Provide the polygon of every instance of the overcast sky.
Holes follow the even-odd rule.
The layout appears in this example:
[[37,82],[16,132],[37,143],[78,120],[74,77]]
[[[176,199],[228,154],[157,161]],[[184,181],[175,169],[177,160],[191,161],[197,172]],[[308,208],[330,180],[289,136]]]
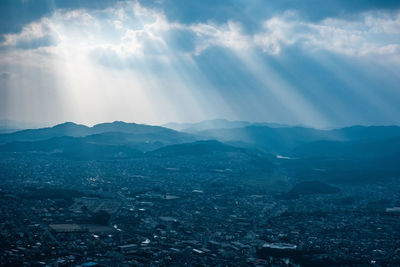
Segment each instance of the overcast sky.
[[100,1],[86,0],[1,0],[0,5],[0,119],[42,122],[48,124],[70,121],[91,125],[99,122],[119,120],[142,123],[160,124],[172,121],[197,121],[206,119],[223,118],[234,120],[263,121],[324,127],[338,127],[356,124],[400,124],[400,1],[339,0],[335,1],[309,0],[305,1],[221,0]]

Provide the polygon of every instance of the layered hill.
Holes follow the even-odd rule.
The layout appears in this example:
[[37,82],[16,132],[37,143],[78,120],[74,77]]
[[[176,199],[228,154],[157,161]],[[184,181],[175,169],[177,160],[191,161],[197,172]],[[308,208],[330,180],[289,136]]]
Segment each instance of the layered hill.
[[230,129],[246,127],[251,125],[256,126],[267,126],[272,128],[287,127],[286,125],[275,123],[258,122],[256,123],[245,121],[232,121],[224,119],[215,119],[213,120],[207,120],[199,122],[193,123],[169,123],[162,125],[165,127],[179,131],[194,133],[201,131],[213,129]]
[[205,138],[215,139],[235,145],[247,147],[255,147],[269,153],[275,153],[277,154],[288,153],[300,145],[323,140],[328,141],[346,141],[367,140],[400,137],[400,127],[394,126],[370,126],[372,127],[358,126],[350,127],[332,130],[323,130],[301,127],[282,127],[276,128],[265,126],[258,126],[252,125],[247,127],[228,129],[212,129],[196,132],[196,134]]
[[[334,183],[352,181],[375,181],[400,176],[400,126],[375,126],[369,127],[357,126],[331,130],[323,130],[301,127],[274,127],[253,124],[238,128],[225,128],[201,130],[191,134],[177,131],[163,127],[120,122],[100,124],[90,127],[73,123],[65,123],[51,127],[32,130],[25,130],[7,134],[0,134],[0,151],[7,157],[16,153],[35,155],[47,155],[82,160],[127,159],[139,158],[147,163],[182,167],[189,166],[194,170],[230,169],[235,168],[238,173],[250,173],[254,177],[262,177],[279,167],[278,173],[304,180],[326,181]],[[226,121],[214,121],[211,126],[227,124]],[[233,127],[243,122],[228,122]]]
[[228,145],[215,140],[207,140],[205,141],[196,141],[196,142],[180,144],[167,146],[153,151],[147,154],[154,156],[165,157],[190,156],[202,157],[205,156],[212,156],[226,154],[249,154],[249,152],[244,149]]
[[192,135],[175,131],[164,127],[122,122],[115,122],[98,124],[90,127],[69,122],[57,125],[53,127],[18,131],[13,133],[4,134],[0,134],[0,152],[34,152],[51,153],[58,156],[62,156],[70,158],[89,159],[120,158],[138,156],[143,152],[152,150],[169,145],[195,141],[197,138]]
[[42,154],[79,160],[90,160],[113,159],[127,158],[141,156],[142,152],[132,147],[124,145],[111,145],[91,143],[81,137],[76,137],[65,136],[61,137],[56,137],[44,140],[36,141],[14,141],[6,144],[0,145],[0,152],[12,152]]
[[86,137],[92,135],[92,137],[87,139],[88,141],[109,144],[120,144],[144,142],[150,143],[156,141],[167,144],[180,143],[194,141],[195,137],[186,133],[182,133],[166,128],[158,126],[153,126],[133,123],[117,122],[97,124],[91,127],[70,122],[63,123],[52,127],[36,129],[24,130],[6,134],[0,134],[0,144],[3,144],[15,141],[34,141],[43,140],[56,137],[68,136],[75,137]]
[[318,157],[341,158],[345,159],[346,158],[356,159],[363,158],[383,158],[396,156],[400,156],[400,137],[390,137],[392,138],[376,139],[366,139],[350,141],[318,141],[309,143],[296,147],[291,154],[296,157]]

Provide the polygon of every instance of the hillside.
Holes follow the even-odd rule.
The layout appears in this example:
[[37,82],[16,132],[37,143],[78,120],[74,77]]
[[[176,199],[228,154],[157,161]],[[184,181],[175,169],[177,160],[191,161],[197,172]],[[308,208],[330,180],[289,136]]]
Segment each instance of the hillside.
[[320,141],[308,143],[295,148],[291,154],[296,157],[319,157],[342,158],[350,158],[354,159],[361,158],[382,158],[400,155],[400,137],[393,137],[395,138],[379,139],[365,139],[353,141]]
[[126,158],[139,156],[143,153],[135,149],[125,145],[112,145],[98,144],[87,142],[84,138],[68,137],[56,137],[50,139],[38,141],[16,141],[6,144],[0,145],[0,152],[38,153],[50,155],[58,157],[63,157],[71,159],[86,160],[121,158]]
[[247,153],[245,149],[239,148],[224,144],[218,141],[212,140],[208,140],[206,141],[196,141],[196,142],[180,144],[176,145],[172,145],[160,148],[149,153],[149,155],[156,156],[168,157],[185,156],[197,156],[195,157],[204,156],[214,156],[220,154],[236,153],[245,154]]
[[400,127],[396,126],[378,126],[370,127],[360,126],[350,127],[332,130],[320,130],[311,128],[299,127],[284,127],[276,128],[265,126],[257,126],[253,125],[240,128],[228,129],[214,129],[196,132],[196,134],[205,138],[215,139],[246,147],[255,147],[269,153],[281,154],[290,152],[297,147],[308,143],[320,141],[344,141],[369,140],[383,138],[400,137]]
[[[53,127],[37,129],[26,130],[5,134],[0,134],[0,144],[16,141],[34,141],[43,140],[56,137],[68,136],[75,137],[83,137],[96,134],[115,132],[127,134],[134,134],[137,138],[140,135],[146,135],[149,137],[157,138],[161,140],[167,140],[171,143],[178,143],[194,141],[195,137],[185,133],[181,133],[170,129],[158,126],[154,126],[131,123],[119,122],[115,122],[98,124],[90,127],[69,122],[57,125]],[[141,139],[145,139],[145,137],[141,137]]]
[[287,125],[280,124],[276,123],[256,122],[256,123],[245,121],[232,121],[224,119],[216,119],[212,120],[207,120],[199,122],[193,123],[169,123],[162,125],[165,127],[179,131],[187,132],[192,133],[196,133],[202,131],[213,129],[228,129],[241,128],[253,125],[256,126],[266,126],[274,128],[287,127]]

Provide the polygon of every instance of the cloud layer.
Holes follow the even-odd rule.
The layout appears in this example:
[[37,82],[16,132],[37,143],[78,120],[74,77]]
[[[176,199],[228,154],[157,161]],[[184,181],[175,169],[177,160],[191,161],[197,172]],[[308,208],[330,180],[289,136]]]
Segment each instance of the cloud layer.
[[[235,50],[257,48],[268,54],[279,54],[282,49],[289,46],[299,46],[305,49],[319,49],[337,53],[355,56],[361,56],[375,54],[399,55],[400,31],[400,12],[371,11],[359,14],[351,20],[346,20],[342,18],[327,18],[317,22],[304,21],[295,11],[287,11],[264,20],[259,21],[260,28],[257,32],[248,33],[242,23],[234,20],[228,20],[223,23],[216,23],[212,21],[187,24],[173,22],[163,13],[157,10],[142,7],[138,2],[129,2],[102,10],[89,10],[81,9],[70,11],[60,11],[24,26],[20,33],[5,34],[0,44],[2,48],[36,49],[41,47],[54,46],[60,41],[64,41],[74,35],[79,41],[90,45],[90,49],[99,52],[103,49],[105,53],[111,52],[120,57],[125,58],[135,55],[140,56],[157,53],[159,49],[171,49],[175,51],[193,55],[198,55],[207,48],[214,46],[218,46]],[[177,43],[177,34],[184,43]]]
[[[400,112],[394,106],[400,95],[395,85],[400,80],[398,68],[400,64],[400,11],[389,6],[345,7],[349,10],[358,9],[352,16],[327,16],[316,19],[306,15],[306,11],[293,5],[289,9],[272,5],[274,12],[263,17],[258,13],[252,18],[245,15],[238,16],[236,10],[243,7],[243,15],[261,4],[253,2],[247,6],[241,2],[230,7],[227,18],[208,16],[204,19],[188,20],[183,17],[173,16],[166,0],[162,5],[149,5],[145,2],[105,2],[98,6],[83,5],[80,9],[62,5],[14,31],[8,30],[0,40],[0,72],[5,83],[0,86],[0,93],[6,103],[2,116],[38,120],[43,112],[29,112],[33,109],[51,110],[55,106],[45,102],[44,94],[51,92],[53,103],[58,103],[64,109],[44,119],[52,121],[74,118],[86,122],[119,119],[145,121],[156,123],[172,120],[192,120],[222,117],[234,119],[267,120],[289,123],[298,123],[324,127],[354,123],[397,123],[395,118]],[[338,73],[341,68],[353,71],[360,79],[373,73],[374,83],[368,85]],[[16,108],[17,102],[24,98],[37,99],[37,103],[25,103],[25,109]],[[307,84],[295,78],[305,71],[309,78]],[[315,72],[329,73],[338,77],[319,77]],[[238,105],[244,98],[254,110]],[[365,109],[376,109],[377,115],[365,114]],[[341,110],[332,110],[331,104],[343,106]],[[356,97],[361,106],[351,106]],[[378,89],[381,82],[386,84],[384,89]],[[387,72],[393,73],[392,78],[387,78]],[[132,99],[134,106],[129,105],[128,99]],[[204,10],[211,6],[203,3]],[[217,4],[216,9],[225,7]],[[342,114],[347,111],[349,116]]]

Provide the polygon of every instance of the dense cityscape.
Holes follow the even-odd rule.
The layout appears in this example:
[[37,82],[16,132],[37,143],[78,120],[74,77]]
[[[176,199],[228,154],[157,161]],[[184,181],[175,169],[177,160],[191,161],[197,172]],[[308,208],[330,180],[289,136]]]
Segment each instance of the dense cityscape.
[[3,154],[0,163],[1,190],[0,195],[1,206],[0,215],[1,250],[0,263],[7,266],[108,266],[151,265],[155,266],[212,265],[223,266],[231,264],[253,266],[274,264],[294,266],[301,265],[389,265],[394,266],[400,264],[400,208],[400,189],[397,180],[365,185],[337,185],[340,191],[331,194],[315,193],[301,195],[295,198],[282,199],[278,192],[287,191],[300,181],[281,173],[270,173],[266,170],[254,176],[254,169],[242,167],[238,160],[210,162],[206,156],[202,161],[190,159],[139,159],[100,161],[72,161],[41,155]]

